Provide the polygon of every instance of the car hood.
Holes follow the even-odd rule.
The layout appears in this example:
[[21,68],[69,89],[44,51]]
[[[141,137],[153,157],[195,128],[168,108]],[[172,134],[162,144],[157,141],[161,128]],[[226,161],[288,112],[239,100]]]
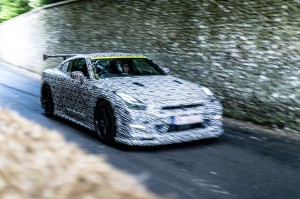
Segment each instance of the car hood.
[[144,76],[126,77],[112,78],[104,79],[106,88],[110,88],[112,91],[117,92],[124,93],[129,95],[148,105],[161,106],[187,105],[190,104],[203,103],[207,101],[207,97],[199,85],[185,80],[168,75],[164,75],[160,76],[158,75],[156,76]]

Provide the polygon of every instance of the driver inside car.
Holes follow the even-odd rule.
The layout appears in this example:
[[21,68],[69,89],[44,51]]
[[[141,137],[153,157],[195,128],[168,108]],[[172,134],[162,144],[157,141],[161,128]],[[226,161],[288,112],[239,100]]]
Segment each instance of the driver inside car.
[[124,62],[120,64],[118,64],[118,67],[117,67],[120,73],[124,74],[128,74],[132,72],[131,68],[130,67],[128,62]]
[[123,68],[123,73],[129,73],[130,71],[130,69],[128,63],[124,63],[120,66]]

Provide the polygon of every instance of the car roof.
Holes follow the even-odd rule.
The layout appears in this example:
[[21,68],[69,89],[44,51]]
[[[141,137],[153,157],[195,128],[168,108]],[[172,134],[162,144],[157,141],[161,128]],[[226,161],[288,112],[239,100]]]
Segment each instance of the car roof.
[[139,54],[125,53],[94,53],[92,54],[86,54],[75,56],[76,57],[83,57],[93,59],[102,59],[106,58],[104,59],[111,58],[147,58],[149,57],[143,54]]

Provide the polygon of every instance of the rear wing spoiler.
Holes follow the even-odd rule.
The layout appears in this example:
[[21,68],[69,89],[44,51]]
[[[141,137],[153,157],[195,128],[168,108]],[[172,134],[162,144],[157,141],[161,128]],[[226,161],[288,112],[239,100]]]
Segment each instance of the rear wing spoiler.
[[44,61],[48,59],[49,58],[55,58],[60,57],[64,59],[62,60],[65,60],[70,57],[72,57],[77,55],[79,54],[43,54],[43,59]]

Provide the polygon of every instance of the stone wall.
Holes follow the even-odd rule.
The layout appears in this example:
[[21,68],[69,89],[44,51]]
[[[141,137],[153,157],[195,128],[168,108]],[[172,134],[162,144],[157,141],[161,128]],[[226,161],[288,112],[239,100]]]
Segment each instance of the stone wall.
[[253,0],[245,1],[227,0],[197,0],[186,1],[180,0],[147,0],[143,1],[131,0],[81,0],[58,6],[38,10],[9,21],[0,25],[0,59],[28,69],[40,72],[43,68],[55,66],[59,61],[42,61],[42,53],[85,53],[115,51],[145,53],[150,55],[161,64],[169,67],[174,75],[205,85],[212,89],[220,99],[225,108],[224,112],[228,117],[253,121],[260,124],[291,128],[300,131],[300,4],[299,0],[292,1],[274,0],[259,1]]

